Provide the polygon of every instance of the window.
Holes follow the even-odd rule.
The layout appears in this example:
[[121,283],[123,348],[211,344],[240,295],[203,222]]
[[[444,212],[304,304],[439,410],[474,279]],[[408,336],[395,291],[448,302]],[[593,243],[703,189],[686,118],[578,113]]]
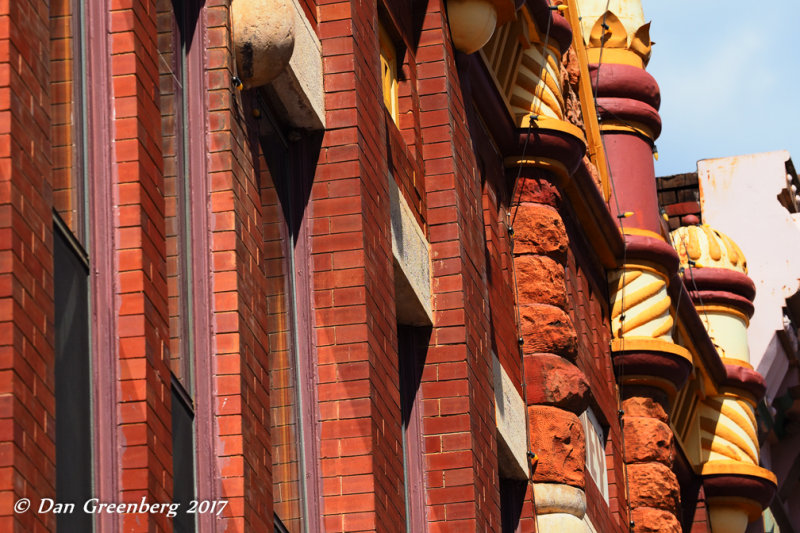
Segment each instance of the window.
[[606,446],[606,433],[593,411],[591,407],[579,416],[584,431],[586,447],[586,468],[595,484],[607,503],[609,497],[605,450]]
[[84,100],[82,62],[83,46],[82,31],[82,2],[74,0],[51,0],[50,5],[50,56],[51,134],[54,207],[67,227],[82,245],[86,244],[85,202],[84,141]]
[[195,498],[194,371],[192,332],[193,314],[191,294],[190,208],[188,203],[190,179],[187,155],[188,129],[187,53],[195,30],[199,7],[194,0],[156,0],[156,10],[159,80],[159,105],[161,114],[163,171],[165,208],[166,258],[169,334],[169,361],[172,374],[171,391],[171,424],[173,480],[173,501],[181,504],[179,511],[173,519],[173,527],[176,532],[192,532],[196,531],[195,515],[187,513],[189,502]]
[[382,90],[384,101],[386,107],[396,124],[398,120],[398,101],[397,55],[395,46],[389,35],[384,28],[379,22],[380,54]]
[[194,450],[193,430],[194,426],[194,411],[191,399],[173,375],[171,393],[172,425],[171,429],[172,437],[173,467],[173,502],[180,503],[179,510],[173,521],[173,528],[176,533],[195,532],[194,515],[187,513],[191,500],[195,499]]
[[397,326],[401,408],[403,461],[406,516],[406,531],[415,533],[423,531],[427,521],[425,517],[425,479],[424,475],[423,440],[420,385],[430,336],[431,328],[406,326],[399,324]]
[[256,167],[260,185],[266,295],[270,405],[273,499],[276,531],[314,531],[320,529],[319,513],[314,507],[318,492],[312,476],[306,476],[306,471],[316,460],[313,416],[316,402],[314,398],[311,355],[313,329],[309,272],[308,225],[303,222],[311,181],[303,162],[315,158],[305,152],[305,139],[296,137],[290,143],[285,131],[261,93],[257,93],[253,103],[260,111],[257,127],[260,140],[260,152]]
[[[53,258],[54,264],[55,389],[56,477],[56,499],[58,503],[75,503],[78,510],[92,495],[92,426],[88,287],[89,281],[89,264],[86,255],[63,221],[57,217],[55,222]],[[87,512],[57,514],[57,526],[60,531],[92,531],[92,515]]]
[[169,347],[171,370],[187,391],[192,391],[189,325],[190,321],[189,276],[189,254],[187,234],[188,207],[187,202],[188,184],[185,159],[186,127],[186,99],[184,87],[186,45],[183,35],[184,6],[180,1],[157,0],[158,51],[160,99],[167,254],[167,278],[170,340]]

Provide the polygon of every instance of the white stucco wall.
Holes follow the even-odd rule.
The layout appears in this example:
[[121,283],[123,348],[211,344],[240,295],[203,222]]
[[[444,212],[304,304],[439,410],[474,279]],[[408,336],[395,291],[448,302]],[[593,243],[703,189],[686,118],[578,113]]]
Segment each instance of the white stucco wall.
[[797,291],[800,285],[800,215],[791,213],[779,203],[777,196],[786,185],[785,162],[791,158],[787,151],[773,152],[699,161],[697,166],[703,222],[726,234],[738,244],[747,258],[748,272],[756,287],[755,313],[750,322],[748,333],[751,364],[767,379],[767,401],[771,401],[785,376],[787,365],[786,357],[776,335],[777,330],[783,329],[783,308],[786,299]]

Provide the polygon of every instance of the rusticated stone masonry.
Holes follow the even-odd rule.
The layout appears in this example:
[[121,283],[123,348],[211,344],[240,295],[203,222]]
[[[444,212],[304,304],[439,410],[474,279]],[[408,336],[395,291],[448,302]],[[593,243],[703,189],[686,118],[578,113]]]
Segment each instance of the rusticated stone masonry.
[[672,470],[673,456],[673,435],[668,423],[668,412],[664,407],[669,405],[667,396],[663,391],[650,387],[638,387],[626,386],[623,390],[625,397],[623,401],[623,426],[625,449],[634,531],[641,533],[678,533],[682,530],[676,516],[679,503],[680,492],[677,479]]
[[564,223],[558,210],[560,194],[547,173],[527,168],[518,186],[517,202],[519,206],[514,218],[514,261],[518,283],[518,301],[525,370],[527,406],[531,449],[540,456],[534,476],[534,489],[537,503],[538,527],[543,531],[585,531],[583,520],[586,506],[584,493],[585,443],[583,430],[578,416],[587,408],[589,387],[582,371],[574,364],[577,356],[577,334],[567,313],[567,292],[564,275],[569,241]]

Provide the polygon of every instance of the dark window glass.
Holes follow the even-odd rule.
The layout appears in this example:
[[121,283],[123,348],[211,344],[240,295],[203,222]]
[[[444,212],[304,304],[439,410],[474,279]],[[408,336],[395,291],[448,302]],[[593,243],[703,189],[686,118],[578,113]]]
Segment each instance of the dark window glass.
[[424,527],[425,522],[424,495],[424,477],[420,386],[431,329],[427,327],[414,327],[397,324],[402,427],[403,463],[405,479],[406,531],[416,532],[418,527]]
[[173,502],[180,503],[179,513],[173,518],[173,525],[175,533],[189,533],[195,531],[195,515],[186,512],[189,508],[189,502],[195,498],[193,421],[194,416],[191,401],[173,375],[172,390],[172,438],[173,460]]
[[92,515],[80,511],[85,501],[92,497],[92,456],[91,401],[88,288],[88,268],[78,244],[72,240],[56,224],[53,255],[54,265],[55,343],[56,457],[56,499],[58,503],[76,503],[76,512],[56,515],[58,531],[92,531]]
[[523,505],[525,498],[528,482],[525,480],[519,480],[500,477],[500,484],[501,512],[502,533],[515,533],[518,529]]

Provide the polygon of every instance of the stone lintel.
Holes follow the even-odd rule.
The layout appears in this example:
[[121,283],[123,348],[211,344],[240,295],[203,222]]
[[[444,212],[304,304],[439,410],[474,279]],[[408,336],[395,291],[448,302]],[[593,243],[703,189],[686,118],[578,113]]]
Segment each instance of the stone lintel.
[[498,438],[498,462],[502,477],[524,480],[528,480],[527,441],[526,434],[527,428],[525,412],[525,403],[502,366],[497,356],[493,353],[493,367],[496,421]]
[[431,279],[430,246],[405,199],[399,189],[391,173],[389,179],[389,192],[391,208],[391,226],[392,248],[394,260],[395,288],[395,298],[398,323],[415,326],[429,326],[433,324],[433,318],[431,300]]
[[295,21],[294,49],[288,65],[271,83],[269,91],[274,101],[279,102],[286,114],[286,118],[292,126],[305,130],[320,130],[325,128],[325,112],[321,44],[297,0],[291,0]]

